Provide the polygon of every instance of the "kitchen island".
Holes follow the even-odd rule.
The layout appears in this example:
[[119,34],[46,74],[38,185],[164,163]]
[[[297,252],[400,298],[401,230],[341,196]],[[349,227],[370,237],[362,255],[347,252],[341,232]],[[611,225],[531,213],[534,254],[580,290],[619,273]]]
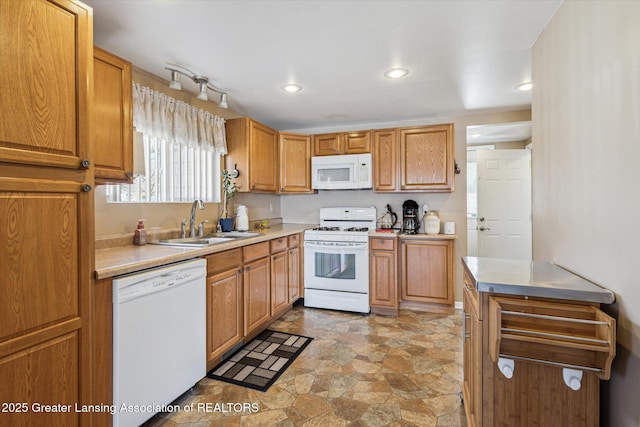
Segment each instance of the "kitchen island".
[[615,320],[600,310],[600,304],[611,304],[614,300],[613,293],[550,262],[470,257],[463,257],[464,277],[463,299],[464,305],[463,333],[464,341],[464,378],[462,390],[466,415],[469,426],[525,426],[536,425],[599,426],[599,380],[609,380],[612,360],[615,355]]

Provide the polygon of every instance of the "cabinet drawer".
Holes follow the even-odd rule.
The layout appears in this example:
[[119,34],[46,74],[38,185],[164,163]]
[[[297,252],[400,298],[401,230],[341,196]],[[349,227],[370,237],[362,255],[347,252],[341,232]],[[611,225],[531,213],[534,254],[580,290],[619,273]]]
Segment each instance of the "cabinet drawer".
[[242,263],[242,250],[238,248],[221,252],[206,256],[207,264],[207,276],[211,276],[222,272],[241,267]]
[[243,247],[244,262],[246,263],[269,255],[271,250],[269,250],[270,246],[268,241],[265,242],[259,243]]
[[395,250],[396,238],[388,238],[370,237],[370,249],[374,251],[381,250],[391,251]]
[[270,249],[271,253],[275,253],[280,252],[287,249],[288,242],[287,237],[281,237],[283,238],[274,239],[270,241]]
[[497,362],[499,357],[528,361],[595,372],[602,379],[609,380],[611,363],[615,354],[615,320],[596,307],[534,300],[523,300],[501,297],[489,297],[489,351],[492,361]]
[[298,247],[300,242],[300,234],[296,234],[288,236],[288,247],[291,248]]

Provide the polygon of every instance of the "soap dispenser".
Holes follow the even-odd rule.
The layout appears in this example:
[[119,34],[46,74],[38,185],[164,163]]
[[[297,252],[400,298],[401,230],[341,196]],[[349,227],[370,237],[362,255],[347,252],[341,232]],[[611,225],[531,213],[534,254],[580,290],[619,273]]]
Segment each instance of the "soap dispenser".
[[146,244],[147,240],[147,231],[144,227],[144,220],[139,218],[137,227],[134,233],[134,245],[138,246],[142,246]]

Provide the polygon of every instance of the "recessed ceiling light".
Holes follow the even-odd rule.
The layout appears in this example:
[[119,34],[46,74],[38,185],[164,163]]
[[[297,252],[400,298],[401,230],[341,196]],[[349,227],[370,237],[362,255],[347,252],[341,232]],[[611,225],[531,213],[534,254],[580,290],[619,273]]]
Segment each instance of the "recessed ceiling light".
[[527,82],[520,84],[515,88],[521,91],[528,91],[532,89],[532,82]]
[[292,84],[287,84],[281,87],[281,89],[285,91],[290,93],[294,93],[298,92],[302,90],[302,86],[299,86],[301,85],[290,83]]
[[402,68],[394,68],[389,70],[384,73],[385,77],[393,79],[397,79],[405,76],[410,72],[406,69]]

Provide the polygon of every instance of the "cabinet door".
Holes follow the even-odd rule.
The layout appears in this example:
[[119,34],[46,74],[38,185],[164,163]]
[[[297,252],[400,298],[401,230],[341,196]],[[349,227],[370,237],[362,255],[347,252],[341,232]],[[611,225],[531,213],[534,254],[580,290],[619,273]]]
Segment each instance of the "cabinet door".
[[288,251],[285,250],[271,256],[271,316],[277,315],[277,314],[288,306],[289,299],[288,276]]
[[342,145],[341,142],[341,133],[331,133],[329,134],[324,134],[314,135],[313,139],[314,141],[314,156],[334,155],[341,154]]
[[397,191],[397,131],[394,129],[377,131],[373,131],[373,190],[381,192],[388,191]]
[[242,269],[233,269],[208,278],[207,280],[207,361],[216,361],[225,352],[242,339],[243,335],[242,318]]
[[[2,172],[13,176],[8,179],[0,177],[0,268],[2,272],[2,285],[0,289],[0,377],[3,383],[0,395],[1,402],[54,402],[62,404],[89,403],[90,336],[89,325],[93,249],[93,196],[91,192],[82,192],[82,182],[64,181],[68,174],[46,168],[23,179],[18,172],[28,172],[29,166],[5,166]],[[90,416],[74,414],[47,414],[30,412],[5,414],[7,425],[78,425],[80,418]]]
[[396,258],[394,252],[375,251],[371,253],[370,260],[370,304],[373,306],[380,306],[384,307],[397,308],[396,275],[396,271],[395,262]]
[[288,276],[289,298],[289,303],[293,303],[299,299],[301,295],[300,292],[301,283],[300,276],[301,259],[300,254],[300,247],[296,247],[289,250],[288,263]]
[[449,240],[419,240],[407,239],[402,241],[402,299],[409,301],[453,305],[453,242]]
[[371,131],[358,131],[356,132],[348,132],[343,135],[343,154],[354,154],[371,153]]
[[464,303],[463,321],[463,384],[462,388],[465,412],[469,426],[474,426],[481,425],[482,421],[482,323],[478,318],[478,314],[473,303],[473,297],[467,288],[463,288],[463,305]]
[[243,276],[244,294],[244,335],[247,336],[270,318],[270,258],[267,257],[257,260],[245,265]]
[[279,193],[311,193],[311,137],[308,135],[285,133],[279,133],[279,176],[280,182],[279,189]]
[[453,191],[454,187],[453,131],[453,124],[446,124],[413,128],[401,129],[399,134],[400,142],[400,190],[423,190],[439,192]]
[[80,167],[83,160],[89,160],[89,108],[90,94],[93,89],[93,76],[89,74],[92,57],[92,22],[88,11],[79,3],[63,0],[53,2],[29,0],[25,1],[0,1],[0,26],[3,35],[0,39],[0,50],[2,57],[0,64],[0,74],[4,83],[0,100],[0,161],[76,169]]
[[277,178],[278,148],[276,131],[251,119],[249,126],[249,142],[250,162],[249,166],[250,170],[250,191],[276,192],[277,187]]
[[110,53],[96,47],[94,51],[94,107],[93,114],[94,118],[92,130],[94,149],[95,173],[96,178],[104,182],[133,182],[133,155],[132,88],[131,63]]

